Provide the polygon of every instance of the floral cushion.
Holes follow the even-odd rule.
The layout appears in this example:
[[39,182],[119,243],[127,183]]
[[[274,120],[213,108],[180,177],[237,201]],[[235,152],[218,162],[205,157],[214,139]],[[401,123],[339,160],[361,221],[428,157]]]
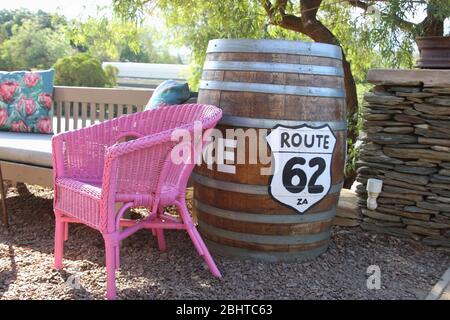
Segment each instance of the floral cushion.
[[54,69],[32,72],[25,71],[9,72],[0,72],[0,130],[19,132],[52,133],[53,105],[52,100]]
[[190,98],[190,90],[188,84],[185,82],[178,82],[174,80],[166,80],[159,85],[155,90],[145,108],[145,110],[154,109],[158,108],[161,105],[166,105],[181,104],[186,101]]

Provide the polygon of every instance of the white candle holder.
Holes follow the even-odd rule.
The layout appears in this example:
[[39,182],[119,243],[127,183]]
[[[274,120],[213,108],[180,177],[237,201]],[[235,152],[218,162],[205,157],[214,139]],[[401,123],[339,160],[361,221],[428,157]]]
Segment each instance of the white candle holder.
[[379,179],[369,178],[367,181],[367,185],[366,189],[368,194],[367,203],[367,208],[371,210],[375,210],[377,207],[377,202],[376,200],[379,195],[380,194],[382,189],[383,181]]

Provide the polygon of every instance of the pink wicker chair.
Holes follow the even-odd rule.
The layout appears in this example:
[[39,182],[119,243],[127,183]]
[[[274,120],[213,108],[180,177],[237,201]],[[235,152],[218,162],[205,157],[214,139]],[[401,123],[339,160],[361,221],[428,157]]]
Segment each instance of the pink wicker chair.
[[[142,228],[150,228],[157,238],[160,250],[165,250],[164,229],[183,229],[187,231],[197,251],[204,259],[214,276],[221,277],[220,273],[190,217],[185,200],[186,184],[195,164],[192,158],[200,152],[205,140],[195,139],[194,128],[200,121],[203,130],[214,127],[221,117],[222,113],[220,109],[213,106],[189,104],[177,106],[165,107],[124,116],[85,128],[56,135],[52,138],[54,181],[54,211],[56,219],[55,236],[55,269],[61,269],[64,243],[68,236],[68,223],[83,223],[101,232],[105,242],[107,282],[107,299],[114,299],[116,295],[115,278],[115,271],[119,266],[119,242]],[[171,159],[171,152],[178,142],[172,140],[172,134],[179,129],[187,130],[195,143],[191,145],[191,161],[187,163],[176,164]],[[137,221],[123,218],[123,214],[129,207],[144,206],[150,209],[149,216]],[[163,212],[166,205],[176,205],[180,214],[179,220]],[[117,203],[123,204],[116,213],[115,207]],[[129,136],[137,139],[123,142]]]

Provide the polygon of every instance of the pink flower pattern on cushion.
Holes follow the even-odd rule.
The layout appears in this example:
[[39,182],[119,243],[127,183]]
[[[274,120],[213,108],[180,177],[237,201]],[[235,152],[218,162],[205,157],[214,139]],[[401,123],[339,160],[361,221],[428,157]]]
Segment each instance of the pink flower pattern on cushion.
[[29,132],[29,129],[25,123],[21,120],[17,121],[19,122],[13,122],[11,125],[11,131],[16,132]]
[[10,102],[16,91],[16,90],[19,86],[20,85],[16,82],[12,81],[6,81],[0,84],[0,95],[2,98],[4,102]]
[[53,101],[51,95],[48,93],[42,93],[40,94],[39,95],[39,100],[46,108],[50,110],[52,106]]
[[6,109],[4,108],[0,108],[0,127],[4,125],[8,119],[8,113]]
[[52,133],[53,105],[52,95],[54,70],[34,72],[26,72],[22,71],[14,72],[4,72],[0,71],[0,130],[19,132]]
[[40,76],[38,73],[34,73],[32,72],[30,73],[26,73],[23,78],[24,79],[24,83],[30,88],[33,87],[38,84],[39,81],[41,77]]
[[34,106],[34,100],[32,99],[27,99],[26,97],[22,96],[16,105],[16,109],[19,111],[25,110],[26,115],[32,115],[35,109]]
[[51,133],[52,131],[52,124],[50,119],[48,118],[41,118],[38,122],[38,127],[40,132],[43,133]]

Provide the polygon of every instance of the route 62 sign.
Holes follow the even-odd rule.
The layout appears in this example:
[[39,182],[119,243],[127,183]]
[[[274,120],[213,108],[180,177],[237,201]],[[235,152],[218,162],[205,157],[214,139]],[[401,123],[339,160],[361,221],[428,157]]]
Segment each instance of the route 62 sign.
[[269,188],[269,194],[277,201],[296,210],[300,213],[303,213],[326,196],[331,188],[331,166],[336,139],[333,133],[328,125],[317,127],[313,127],[303,123],[302,125],[294,127],[289,127],[278,125],[274,127],[266,139],[272,151],[275,163],[273,176],[271,178]]

